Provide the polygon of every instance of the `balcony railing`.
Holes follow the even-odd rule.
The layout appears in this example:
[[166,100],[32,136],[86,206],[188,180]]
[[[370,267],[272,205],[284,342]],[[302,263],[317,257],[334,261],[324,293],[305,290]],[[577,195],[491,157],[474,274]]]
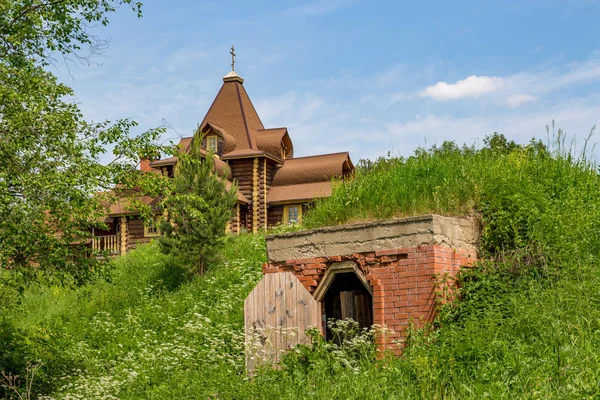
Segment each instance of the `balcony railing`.
[[108,235],[104,236],[96,236],[92,238],[92,249],[96,251],[105,251],[109,252],[113,254],[118,254],[120,251],[120,240],[119,235]]

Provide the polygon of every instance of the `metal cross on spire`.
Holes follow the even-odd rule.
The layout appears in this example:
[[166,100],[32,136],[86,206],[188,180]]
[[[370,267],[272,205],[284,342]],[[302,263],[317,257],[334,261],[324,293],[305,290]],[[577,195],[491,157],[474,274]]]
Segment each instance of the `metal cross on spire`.
[[235,52],[234,45],[233,46],[232,44],[230,53],[232,57],[232,61],[231,68],[232,66],[232,71],[234,71],[235,57],[236,56]]

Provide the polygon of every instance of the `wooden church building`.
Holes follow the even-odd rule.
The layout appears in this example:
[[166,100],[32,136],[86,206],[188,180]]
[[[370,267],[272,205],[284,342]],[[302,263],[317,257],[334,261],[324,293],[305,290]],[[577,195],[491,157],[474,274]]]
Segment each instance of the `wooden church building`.
[[[181,139],[179,145],[180,151],[186,151],[194,140],[202,140],[202,150],[214,152],[216,172],[227,177],[229,182],[237,181],[238,187],[236,212],[230,228],[234,234],[244,230],[255,233],[281,223],[301,222],[303,213],[314,199],[331,196],[331,180],[352,174],[354,167],[348,152],[343,152],[302,157],[294,157],[294,147],[287,128],[265,128],[243,85],[244,80],[232,70],[223,79],[223,84],[194,136]],[[139,243],[148,241],[159,234],[155,228],[145,226],[139,216],[128,212],[126,207],[112,205],[108,211],[108,218],[112,219],[113,235],[117,236],[119,252],[123,252]],[[159,172],[173,177],[177,156],[154,161],[142,160],[139,169],[149,172]],[[99,242],[95,246],[104,250],[104,245]]]

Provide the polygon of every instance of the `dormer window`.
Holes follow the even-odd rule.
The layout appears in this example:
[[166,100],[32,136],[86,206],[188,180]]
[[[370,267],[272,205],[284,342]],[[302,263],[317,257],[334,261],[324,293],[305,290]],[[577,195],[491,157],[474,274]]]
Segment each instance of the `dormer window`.
[[212,135],[207,137],[206,147],[207,151],[208,151],[212,152],[216,154],[218,149],[218,144],[217,137],[216,135]]

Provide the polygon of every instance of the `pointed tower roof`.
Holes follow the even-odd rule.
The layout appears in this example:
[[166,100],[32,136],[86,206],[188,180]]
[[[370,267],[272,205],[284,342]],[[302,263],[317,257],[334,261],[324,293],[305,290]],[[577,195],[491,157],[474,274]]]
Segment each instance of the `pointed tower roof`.
[[200,128],[204,132],[208,124],[221,127],[230,135],[235,138],[235,150],[257,149],[256,142],[257,131],[265,129],[243,85],[243,79],[232,70],[223,79],[223,84],[202,122]]

